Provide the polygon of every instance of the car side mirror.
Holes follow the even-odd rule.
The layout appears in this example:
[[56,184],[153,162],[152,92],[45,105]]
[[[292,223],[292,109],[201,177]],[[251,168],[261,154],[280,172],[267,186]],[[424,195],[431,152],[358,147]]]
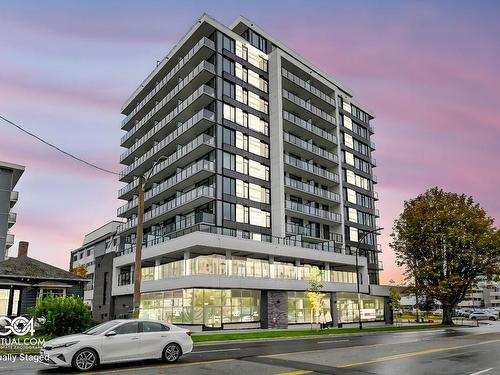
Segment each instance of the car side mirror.
[[109,337],[111,336],[115,336],[117,333],[113,330],[111,331],[110,331],[105,334],[105,336]]

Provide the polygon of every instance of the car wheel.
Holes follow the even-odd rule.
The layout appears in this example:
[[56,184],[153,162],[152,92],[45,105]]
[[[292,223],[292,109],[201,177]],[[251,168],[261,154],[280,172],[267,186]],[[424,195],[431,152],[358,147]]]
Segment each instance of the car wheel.
[[476,320],[476,317],[471,317],[471,320]]
[[172,363],[176,362],[180,357],[182,353],[182,351],[179,345],[174,343],[170,343],[164,348],[163,353],[163,359],[165,362]]
[[98,363],[98,356],[94,349],[86,348],[80,350],[73,356],[72,363],[73,368],[79,371],[89,371],[96,367]]
[[491,321],[495,321],[496,320],[495,317],[491,316],[492,317],[489,317],[490,322]]

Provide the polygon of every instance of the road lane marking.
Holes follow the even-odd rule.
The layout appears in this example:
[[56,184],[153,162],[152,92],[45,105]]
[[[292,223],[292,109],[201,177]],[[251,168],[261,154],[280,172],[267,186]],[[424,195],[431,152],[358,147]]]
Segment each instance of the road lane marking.
[[196,351],[190,352],[193,354],[205,353],[218,352],[233,351],[237,351],[242,350],[239,348],[229,348],[225,349],[216,349],[210,350]]
[[312,371],[304,370],[300,370],[296,371],[288,372],[283,372],[277,373],[274,375],[299,375],[308,374],[312,373]]
[[126,372],[133,372],[141,370],[154,369],[165,368],[165,369],[181,367],[187,367],[208,364],[222,363],[227,362],[234,361],[234,359],[223,359],[219,360],[215,360],[192,362],[188,363],[168,364],[161,365],[155,366],[145,366],[137,367],[123,368],[111,370],[105,370],[99,371],[87,372],[87,374],[93,374],[95,375],[100,374],[104,374]]
[[485,369],[474,373],[469,374],[472,375],[477,375],[482,374],[489,371],[493,370],[493,368],[487,368],[489,369]]
[[423,355],[436,353],[446,351],[459,349],[489,344],[494,343],[499,343],[500,339],[491,340],[483,341],[471,344],[467,344],[450,347],[444,347],[414,352],[403,353],[390,356],[381,357],[366,361],[335,366],[339,368],[344,368],[357,366],[382,362]]
[[330,343],[347,342],[351,340],[345,339],[343,340],[336,340],[324,341],[320,341],[316,343],[318,344],[326,344]]

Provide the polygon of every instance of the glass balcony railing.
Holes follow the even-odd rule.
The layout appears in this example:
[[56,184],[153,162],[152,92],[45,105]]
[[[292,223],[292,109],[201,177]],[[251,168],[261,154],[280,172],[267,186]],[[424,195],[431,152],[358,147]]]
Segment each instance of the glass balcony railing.
[[335,99],[330,96],[326,94],[309,83],[290,72],[284,68],[282,68],[282,75],[289,80],[308,91],[329,104],[335,107]]
[[13,245],[14,244],[15,236],[13,234],[7,233],[6,238],[6,246],[10,246],[9,247]]
[[284,141],[294,145],[300,148],[308,151],[331,162],[338,164],[338,155],[332,153],[320,147],[299,138],[285,131],[284,130],[283,135]]
[[316,196],[336,202],[340,202],[340,195],[337,193],[328,191],[324,189],[318,188],[313,185],[309,184],[289,178],[290,177],[285,177],[285,186],[292,188],[296,190]]
[[340,214],[324,210],[303,204],[295,202],[289,200],[285,200],[285,209],[287,209],[299,213],[332,221],[337,223],[341,223],[341,216]]
[[287,111],[283,111],[283,119],[290,122],[303,129],[318,136],[331,142],[337,145],[337,137],[333,134],[326,131],[318,127]]
[[335,117],[322,110],[287,90],[283,89],[283,97],[321,118],[334,125],[335,125]]
[[[144,214],[144,223],[148,223],[147,222],[164,215],[176,208],[178,208],[201,197],[215,198],[215,191],[214,187],[210,186],[201,186],[194,189],[175,198],[168,202],[149,211]],[[126,231],[136,226],[137,224],[137,219],[135,218],[119,226],[118,233]]]
[[[153,153],[157,150],[171,143],[182,134],[186,132],[197,124],[203,119],[211,121],[215,121],[215,114],[207,109],[202,109],[196,114],[188,120],[178,127],[159,143],[152,148],[149,152],[145,154]],[[161,128],[163,128],[157,125],[152,130],[147,133],[137,141],[134,145],[121,155],[120,160],[121,162],[134,152],[142,145],[147,141],[152,138],[155,133],[156,135]]]
[[327,233],[320,234],[319,230],[315,228],[307,227],[292,223],[286,223],[286,232],[291,234],[298,235],[315,238],[326,241],[334,241],[338,243],[343,243],[343,236],[340,234],[331,232]]
[[8,217],[8,223],[12,225],[15,223],[16,223],[17,218],[17,214],[12,212],[9,212]]
[[[163,127],[171,121],[183,111],[191,104],[202,95],[205,94],[214,97],[215,93],[214,89],[206,85],[203,85],[195,91],[185,100],[181,102],[181,104],[172,111],[164,118],[150,130],[157,129],[157,131],[159,127]],[[151,118],[152,113],[150,117],[146,116],[140,121],[129,131],[121,138],[121,144],[123,145],[129,139]],[[160,107],[161,101],[155,108]],[[152,112],[156,113],[155,109],[153,109]]]
[[289,155],[285,154],[284,156],[284,160],[286,164],[290,165],[313,174],[319,176],[337,183],[339,182],[339,176],[334,173],[316,166],[314,164],[306,162]]
[[213,41],[205,37],[204,37],[174,66],[169,72],[154,88],[134,109],[129,115],[122,120],[122,127],[132,119],[144,106],[148,102],[183,68],[186,64],[201,48],[205,46],[213,50],[215,49],[215,45]]
[[[215,147],[215,138],[206,134],[201,134],[193,140],[182,147],[172,154],[167,157],[167,159],[160,163],[155,166],[155,171],[152,172],[154,176],[158,171],[175,162],[179,160],[184,156],[196,148],[203,144],[207,144]],[[131,174],[134,170],[143,164],[151,155],[145,156],[144,159],[139,159],[135,162],[123,170],[120,174],[120,180],[127,176]]]
[[[215,172],[215,163],[211,161],[205,160],[200,160],[194,164],[184,169],[175,175],[163,182],[145,192],[144,198],[146,202],[152,198],[165,191],[171,188],[201,171],[204,170],[212,172]],[[138,206],[138,198],[135,198],[130,202],[120,207],[117,212],[117,216],[121,216],[126,212]]]

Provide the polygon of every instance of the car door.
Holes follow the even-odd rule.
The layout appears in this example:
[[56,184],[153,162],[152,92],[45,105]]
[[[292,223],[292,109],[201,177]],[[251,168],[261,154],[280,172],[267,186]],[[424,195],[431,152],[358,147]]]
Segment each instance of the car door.
[[112,330],[117,334],[110,336],[103,336],[101,359],[102,362],[117,362],[131,360],[140,359],[139,344],[140,340],[139,333],[139,325],[138,321],[134,321],[130,322],[126,322]]
[[142,358],[146,359],[151,358],[160,358],[164,347],[167,343],[169,335],[169,327],[159,322],[143,321],[140,325],[141,330],[140,337],[141,354]]

